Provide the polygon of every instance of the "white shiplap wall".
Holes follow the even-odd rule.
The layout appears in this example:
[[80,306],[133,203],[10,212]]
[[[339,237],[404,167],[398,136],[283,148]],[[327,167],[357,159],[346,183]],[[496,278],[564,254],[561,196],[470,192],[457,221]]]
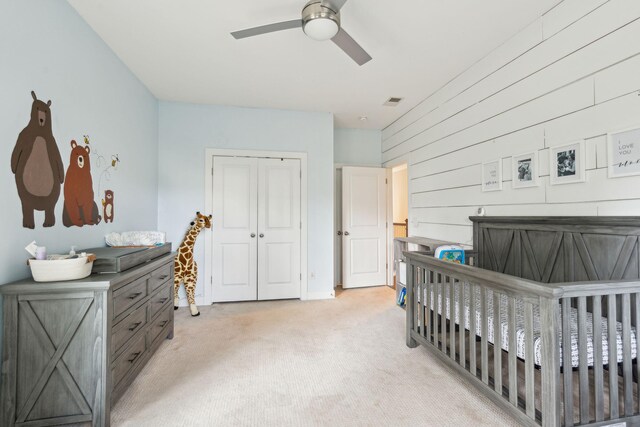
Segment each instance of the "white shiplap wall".
[[[482,205],[490,215],[640,215],[640,176],[607,179],[606,132],[640,126],[640,0],[565,0],[490,54],[456,77],[382,132],[383,163],[387,166],[408,162],[409,176],[410,234],[470,244],[472,239],[470,216]],[[586,183],[550,186],[549,181],[549,148],[581,139],[586,140]],[[511,189],[511,156],[538,150],[541,185],[533,188]],[[481,164],[498,158],[503,162],[503,191],[482,193],[481,188]]]

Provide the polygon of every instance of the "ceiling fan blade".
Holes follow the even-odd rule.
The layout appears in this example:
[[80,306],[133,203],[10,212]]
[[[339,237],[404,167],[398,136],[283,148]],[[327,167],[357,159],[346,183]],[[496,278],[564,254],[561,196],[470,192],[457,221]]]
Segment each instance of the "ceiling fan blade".
[[238,31],[232,32],[231,35],[236,39],[240,39],[259,35],[284,30],[296,28],[300,28],[302,26],[302,22],[301,18],[296,20],[286,21],[277,23],[260,26]]
[[339,31],[331,40],[339,47],[360,66],[371,60],[373,58],[342,28],[341,27]]
[[324,0],[324,2],[330,4],[335,12],[338,12],[343,7],[347,0]]

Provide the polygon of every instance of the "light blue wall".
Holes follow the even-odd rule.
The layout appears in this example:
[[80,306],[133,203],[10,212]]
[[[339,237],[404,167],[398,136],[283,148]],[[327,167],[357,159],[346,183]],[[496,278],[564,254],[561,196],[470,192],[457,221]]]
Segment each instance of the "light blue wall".
[[337,128],[334,133],[334,163],[339,164],[352,165],[381,166],[382,162],[381,137],[381,130],[376,130]]
[[[70,6],[64,1],[4,1],[0,2],[0,130],[0,194],[1,200],[0,233],[3,242],[0,246],[0,284],[30,275],[26,262],[29,255],[23,248],[34,239],[51,253],[69,250],[70,245],[81,247],[104,246],[104,236],[107,232],[140,229],[157,229],[158,115],[157,101]],[[110,160],[112,154],[118,154],[121,161],[118,170],[112,172],[110,181],[103,180],[101,189],[112,188],[115,193],[115,223],[67,228],[62,225],[62,193],[56,206],[56,226],[49,228],[42,228],[44,212],[36,212],[36,229],[30,230],[22,227],[21,206],[10,164],[10,157],[18,135],[29,121],[32,99],[30,93],[33,89],[43,101],[51,100],[53,133],[66,168],[69,163],[70,139],[82,140],[84,134],[90,134],[92,149]],[[97,194],[100,171],[95,156],[91,156],[95,198],[99,205],[103,194]]]
[[[315,273],[315,279],[309,278],[308,286],[310,297],[327,298],[331,296],[333,288],[333,116],[329,113],[316,113],[262,109],[199,105],[165,102],[160,102],[160,158],[158,212],[158,224],[172,242],[180,242],[196,210],[204,211],[205,205],[205,149],[210,148],[245,150],[307,152],[308,166],[308,273]],[[196,245],[196,259],[200,266],[204,266],[204,240]],[[203,279],[201,274],[197,288],[197,295],[203,295]]]

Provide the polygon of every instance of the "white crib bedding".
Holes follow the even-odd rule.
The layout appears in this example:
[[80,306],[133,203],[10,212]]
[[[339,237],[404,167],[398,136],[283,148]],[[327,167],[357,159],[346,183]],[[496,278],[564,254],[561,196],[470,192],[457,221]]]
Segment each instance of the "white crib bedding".
[[[525,359],[524,301],[516,298],[516,353],[519,358]],[[504,295],[500,296],[500,314],[501,346],[505,351],[509,351],[508,298]],[[541,365],[541,354],[540,319],[539,306],[533,305],[534,364]],[[571,359],[573,367],[579,367],[577,309],[571,307]],[[489,289],[486,302],[487,318],[487,341],[495,345],[494,332],[494,322],[493,293]],[[593,366],[593,320],[592,313],[587,313],[587,360],[588,366]],[[607,318],[601,317],[602,339],[602,354],[603,364],[609,363]],[[475,297],[476,301],[476,311],[475,334],[481,336],[482,327],[480,305],[480,290],[476,287]],[[617,362],[621,363],[623,359],[622,336],[622,326],[621,322],[616,322]],[[467,290],[464,297],[464,328],[470,330],[469,316],[470,312],[470,304],[469,293]],[[455,323],[460,325],[459,285],[454,288],[454,313]],[[631,330],[631,358],[635,358],[637,354],[637,345],[636,330],[632,325]],[[445,315],[449,320],[449,284],[440,288],[445,290]],[[438,295],[438,313],[442,315],[442,295]],[[563,364],[562,334],[560,336],[560,364]],[[430,299],[431,310],[434,309],[433,290]],[[423,295],[426,302],[426,289]]]

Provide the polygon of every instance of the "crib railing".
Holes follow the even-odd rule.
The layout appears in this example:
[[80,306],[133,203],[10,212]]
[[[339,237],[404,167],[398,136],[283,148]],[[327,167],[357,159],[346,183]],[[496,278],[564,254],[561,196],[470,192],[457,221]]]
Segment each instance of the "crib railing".
[[[523,425],[565,426],[596,424],[606,421],[639,421],[640,398],[640,367],[632,361],[632,326],[640,324],[640,282],[582,283],[545,284],[478,268],[446,262],[421,254],[407,252],[407,325],[406,340],[409,347],[423,344],[465,377],[488,397],[514,415]],[[617,333],[606,336],[607,357],[614,362],[606,366],[603,351],[603,326],[597,321],[606,315],[605,331],[616,331],[620,317],[623,360],[618,374],[618,348]],[[572,315],[577,318],[577,343],[572,343]],[[575,371],[572,356],[577,352],[578,362]],[[591,344],[588,339],[587,329],[593,330]],[[589,363],[588,356],[590,346],[593,361]],[[562,347],[571,351],[561,352]]]

